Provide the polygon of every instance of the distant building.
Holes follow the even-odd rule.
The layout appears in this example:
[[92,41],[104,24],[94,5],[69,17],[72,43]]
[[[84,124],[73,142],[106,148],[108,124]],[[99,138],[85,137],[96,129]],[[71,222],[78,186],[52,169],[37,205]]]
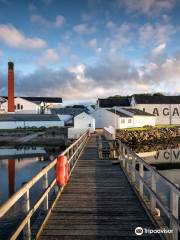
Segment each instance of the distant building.
[[138,109],[145,111],[152,114],[156,116],[156,124],[180,124],[180,96],[133,96],[131,102],[131,106]]
[[150,125],[154,126],[155,124],[155,116],[146,112],[141,111],[141,110],[129,108],[117,108],[109,109],[97,108],[91,115],[95,118],[96,124],[96,128],[102,128],[111,126],[115,128],[115,129],[119,129],[135,127],[141,127],[145,125]]
[[57,115],[49,114],[19,114],[13,113],[15,114],[1,114],[0,117],[0,129],[11,129],[29,127],[58,127],[56,126],[60,127],[64,126],[64,122],[60,120],[58,116]]
[[64,121],[66,125],[70,125],[73,126],[74,124],[74,120],[75,116],[76,116],[84,112],[88,113],[88,109],[84,108],[78,108],[70,107],[67,107],[63,108],[56,108],[50,109],[50,110],[52,114],[56,114],[58,115],[60,119]]
[[131,105],[130,106],[131,102],[131,98],[130,100],[128,97],[122,97],[118,98],[112,98],[100,99],[100,97],[97,101],[97,105],[96,108],[106,108],[121,107],[130,107]]
[[[59,107],[62,103],[62,98],[50,97],[15,97],[14,101],[14,105],[15,113],[26,114],[33,114],[50,113],[50,110],[48,109],[55,107],[53,108]],[[0,113],[4,113],[8,112],[8,97],[1,97],[0,100]]]

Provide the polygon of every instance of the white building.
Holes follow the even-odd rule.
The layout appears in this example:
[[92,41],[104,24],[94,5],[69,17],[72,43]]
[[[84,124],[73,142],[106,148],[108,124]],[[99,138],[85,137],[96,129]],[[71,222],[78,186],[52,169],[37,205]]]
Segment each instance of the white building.
[[95,118],[85,112],[83,112],[74,117],[74,128],[75,128],[78,129],[76,128],[90,129],[91,132],[94,132],[95,130]]
[[[61,98],[47,97],[15,97],[14,101],[14,105],[15,113],[26,114],[35,114],[46,113],[50,113],[50,110],[48,109],[55,107],[53,108],[61,106],[62,100]],[[6,97],[1,97],[0,102],[0,111],[1,113],[5,113],[8,112],[8,98]]]
[[61,121],[57,115],[47,114],[1,114],[0,117],[0,129],[12,129],[30,127],[58,127],[56,126],[60,127],[64,126],[64,121]]
[[141,127],[147,125],[155,126],[155,116],[146,112],[141,111],[141,110],[129,108],[119,108],[109,109],[97,108],[91,115],[95,118],[96,124],[96,128],[102,128],[111,126],[115,128],[115,129],[119,129],[135,127]]
[[131,106],[138,109],[145,111],[152,114],[156,116],[156,124],[180,124],[180,96],[133,96],[131,102]]

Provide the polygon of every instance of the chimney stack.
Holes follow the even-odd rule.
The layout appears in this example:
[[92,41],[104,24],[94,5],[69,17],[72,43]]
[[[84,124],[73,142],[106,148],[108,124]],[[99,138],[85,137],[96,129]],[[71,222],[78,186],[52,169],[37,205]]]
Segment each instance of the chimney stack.
[[8,112],[14,112],[14,63],[12,62],[8,62]]

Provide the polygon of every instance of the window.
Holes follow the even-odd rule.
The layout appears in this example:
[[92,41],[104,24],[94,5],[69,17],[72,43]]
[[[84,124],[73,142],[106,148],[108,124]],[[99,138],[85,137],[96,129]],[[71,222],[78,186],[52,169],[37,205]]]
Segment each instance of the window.
[[91,127],[91,124],[89,124],[89,127]]
[[23,110],[23,105],[21,105],[21,110]]
[[128,123],[131,123],[131,119],[128,119]]
[[121,119],[121,123],[125,123],[125,119]]
[[16,110],[16,105],[14,105],[14,109]]
[[20,104],[17,104],[17,108],[19,111],[20,107]]

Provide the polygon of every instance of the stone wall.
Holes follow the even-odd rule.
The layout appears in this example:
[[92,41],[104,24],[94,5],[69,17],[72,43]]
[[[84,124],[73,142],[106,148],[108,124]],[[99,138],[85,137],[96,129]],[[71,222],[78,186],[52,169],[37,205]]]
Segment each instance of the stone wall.
[[164,144],[170,144],[176,142],[180,142],[180,127],[175,127],[173,128],[153,128],[145,130],[131,130],[133,131],[127,130],[118,130],[116,136],[116,138],[120,139],[123,143],[126,143],[131,146],[134,146],[142,144],[142,145],[149,144],[147,145]]

